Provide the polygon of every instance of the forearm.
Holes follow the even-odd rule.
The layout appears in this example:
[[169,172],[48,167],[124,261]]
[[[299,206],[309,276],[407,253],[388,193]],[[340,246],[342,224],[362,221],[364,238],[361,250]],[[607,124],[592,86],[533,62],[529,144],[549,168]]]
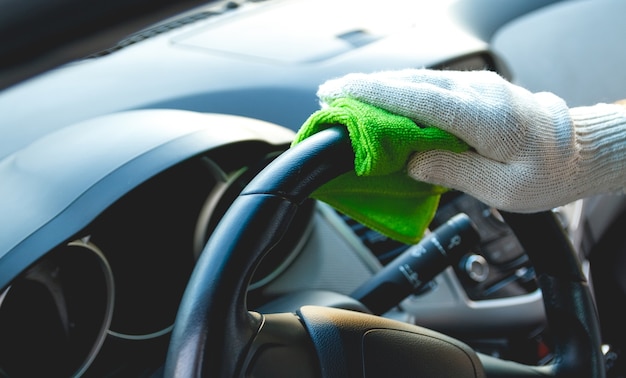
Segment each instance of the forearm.
[[588,173],[581,178],[586,182],[579,189],[588,192],[580,194],[594,194],[624,190],[626,186],[626,100],[622,100],[612,104],[599,104],[595,106],[572,108],[570,112],[575,129],[580,150],[580,168]]

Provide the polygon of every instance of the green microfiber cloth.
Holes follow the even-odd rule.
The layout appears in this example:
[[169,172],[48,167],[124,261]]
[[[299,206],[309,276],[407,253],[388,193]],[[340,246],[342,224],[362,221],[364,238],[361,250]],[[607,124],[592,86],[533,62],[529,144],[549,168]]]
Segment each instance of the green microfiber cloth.
[[313,193],[313,197],[324,202],[362,224],[395,240],[408,244],[414,244],[420,240],[435,214],[441,195],[448,189],[417,181],[409,177],[406,172],[406,163],[412,152],[436,149],[444,149],[456,152],[468,151],[468,145],[453,135],[438,128],[418,126],[410,119],[358,101],[350,98],[338,98],[326,107],[314,113],[306,120],[297,133],[292,145],[296,144],[311,135],[333,125],[346,125],[355,155],[355,170],[344,174],[325,184]]

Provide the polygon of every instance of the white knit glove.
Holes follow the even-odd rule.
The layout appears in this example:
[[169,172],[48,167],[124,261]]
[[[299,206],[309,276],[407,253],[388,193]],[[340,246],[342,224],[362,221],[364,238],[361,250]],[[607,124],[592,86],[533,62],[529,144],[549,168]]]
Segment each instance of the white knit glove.
[[622,190],[626,183],[626,109],[620,105],[606,104],[569,109],[563,100],[551,93],[532,93],[508,82],[495,73],[487,71],[438,71],[423,69],[353,74],[329,81],[320,86],[318,93],[322,105],[336,97],[350,97],[410,118],[419,124],[439,127],[459,137],[471,146],[472,150],[461,154],[439,150],[414,153],[407,165],[409,175],[417,180],[463,191],[487,204],[503,210],[519,212],[533,212],[546,210],[592,195]]

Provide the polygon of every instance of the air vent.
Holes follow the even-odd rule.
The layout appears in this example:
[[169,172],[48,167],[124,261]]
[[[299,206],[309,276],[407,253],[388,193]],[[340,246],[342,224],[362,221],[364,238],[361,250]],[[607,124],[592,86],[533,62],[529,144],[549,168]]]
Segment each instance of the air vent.
[[355,234],[362,242],[376,257],[384,266],[396,257],[409,248],[409,245],[396,241],[382,234],[371,229],[343,214],[338,213]]
[[92,58],[96,58],[108,55],[121,49],[134,44],[170,31],[195,22],[206,19],[212,16],[222,14],[222,12],[208,11],[202,11],[186,16],[142,30],[122,40],[113,46],[104,50],[97,52],[86,57],[86,59]]

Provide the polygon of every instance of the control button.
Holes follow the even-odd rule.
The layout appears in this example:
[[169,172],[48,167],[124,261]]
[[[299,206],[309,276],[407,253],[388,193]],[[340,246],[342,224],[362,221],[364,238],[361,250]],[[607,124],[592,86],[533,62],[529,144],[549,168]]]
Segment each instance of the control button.
[[484,281],[487,279],[489,272],[489,265],[482,255],[472,254],[465,259],[463,265],[463,269],[472,280],[479,283]]

